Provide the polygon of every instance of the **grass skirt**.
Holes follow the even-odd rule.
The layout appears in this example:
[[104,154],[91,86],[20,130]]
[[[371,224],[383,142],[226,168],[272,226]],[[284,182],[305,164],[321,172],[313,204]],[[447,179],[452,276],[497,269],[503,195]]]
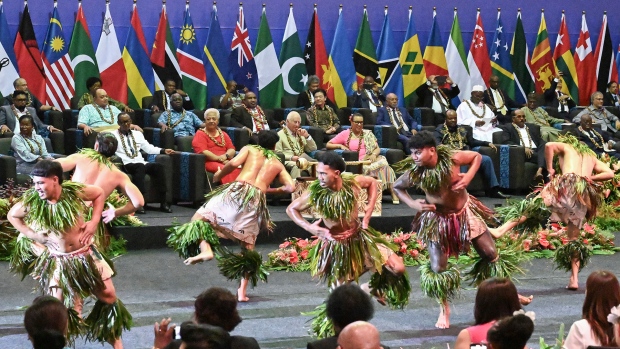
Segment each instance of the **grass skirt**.
[[453,265],[449,265],[445,271],[437,273],[432,270],[430,262],[429,262],[420,266],[419,270],[421,274],[420,285],[423,293],[428,297],[436,299],[440,303],[453,300],[458,296],[460,290],[461,280],[461,276],[459,270]]
[[503,223],[506,223],[510,221],[517,221],[523,216],[528,217],[525,221],[520,223],[512,229],[521,234],[537,234],[546,223],[549,218],[550,213],[544,202],[540,196],[534,196],[521,200],[509,200],[507,205],[495,209],[497,218]]
[[523,250],[522,240],[515,240],[517,241],[497,248],[498,259],[493,262],[481,257],[476,253],[472,259],[474,263],[468,272],[466,273],[465,278],[469,280],[472,285],[479,286],[485,280],[492,277],[498,277],[512,279],[515,274],[524,274],[525,272],[520,266],[521,262],[528,259]]
[[186,259],[197,255],[201,252],[199,244],[203,240],[210,244],[213,248],[219,246],[219,239],[216,234],[215,231],[209,223],[199,219],[180,225],[174,226],[168,229],[169,234],[167,241],[167,245],[177,252],[181,258]]
[[602,187],[600,184],[593,182],[588,178],[571,173],[555,176],[543,189],[541,194],[553,215],[557,215],[565,223],[569,223],[566,221],[578,221],[580,222],[572,222],[580,228],[582,227],[584,215],[586,220],[590,221],[595,218],[598,207],[603,202]]
[[589,262],[592,252],[592,248],[584,244],[581,240],[577,239],[577,240],[570,241],[556,250],[554,257],[554,261],[556,265],[556,269],[560,269],[569,272],[573,269],[571,263],[573,258],[577,258],[579,261],[579,271],[581,271]]
[[269,274],[262,263],[262,257],[257,251],[244,249],[238,255],[223,247],[218,249],[219,254],[216,257],[218,261],[218,265],[220,269],[220,273],[230,280],[239,280],[247,277],[253,289],[258,284],[259,279],[267,283],[267,277]]
[[113,304],[107,304],[99,300],[95,304],[89,315],[84,321],[89,331],[86,336],[87,340],[111,343],[116,339],[121,337],[123,330],[129,330],[132,325],[132,316],[121,301],[118,299]]
[[384,266],[382,272],[376,271],[371,278],[369,284],[372,294],[385,297],[387,304],[394,309],[404,309],[409,302],[409,298],[411,291],[411,286],[408,274],[406,271],[401,275],[397,275],[388,270]]

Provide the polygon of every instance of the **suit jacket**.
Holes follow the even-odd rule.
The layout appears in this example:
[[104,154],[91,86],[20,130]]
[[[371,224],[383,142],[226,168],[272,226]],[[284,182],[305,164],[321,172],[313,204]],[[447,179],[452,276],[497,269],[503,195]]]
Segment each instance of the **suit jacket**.
[[[469,150],[475,147],[480,146],[488,146],[488,142],[481,141],[473,138],[473,132],[472,128],[468,126],[458,125],[457,130],[463,140],[464,147],[459,150]],[[446,144],[448,135],[444,127],[445,124],[441,124],[436,127],[434,134],[436,140],[438,144]]]
[[[581,132],[578,130],[575,131],[578,133],[579,140],[585,143],[589,148],[598,153],[600,153],[604,152],[604,150],[597,147],[594,143],[585,133]],[[603,142],[607,142],[612,139],[611,138],[610,134],[606,131],[605,131],[598,129],[593,129],[603,137],[603,141],[599,140],[601,139],[596,139],[599,137],[594,138],[600,146],[601,146]]]
[[[286,128],[286,125],[282,130],[278,131],[279,140],[276,145],[275,151],[283,153],[285,157],[285,161],[290,161],[293,156],[295,155],[292,149],[286,136],[284,128]],[[302,137],[303,148],[304,152],[309,152],[317,150],[317,146],[315,142],[311,137],[309,141]],[[292,142],[296,142],[296,137],[289,136]],[[307,157],[308,160],[312,158]]]
[[502,113],[496,110],[495,101],[495,97],[490,88],[487,88],[484,94],[483,102],[488,105],[498,118],[499,123],[507,123],[511,122],[512,116],[511,118],[510,108],[519,108],[518,104],[511,99],[504,90],[498,89],[504,100],[504,104],[507,109],[506,115],[500,114]]
[[[370,109],[370,100],[366,92],[362,91],[361,93],[355,93],[355,99],[353,104],[353,108],[363,108]],[[378,99],[383,103],[381,104],[385,105],[386,98],[384,93],[382,89],[379,89],[378,94],[377,92]],[[377,107],[378,110],[381,107]]]
[[[253,128],[253,121],[252,117],[246,109],[242,106],[234,109],[231,115],[231,127],[241,128],[246,127],[252,130]],[[274,130],[280,127],[279,123],[274,120],[269,116],[265,115],[268,124],[271,130]]]
[[[418,97],[416,105],[417,107],[421,107],[432,108],[434,95],[430,89],[429,85],[425,83],[420,86],[416,89],[416,93]],[[455,110],[457,108],[452,104],[451,99],[457,96],[461,92],[457,84],[450,89],[446,88],[440,88],[448,98],[449,108]]]
[[[612,95],[609,91],[608,91],[604,93],[604,101],[603,106],[616,106]],[[620,101],[620,96],[616,95],[616,96]]]
[[[504,131],[502,134],[502,144],[515,145],[519,146],[521,142],[519,135],[517,131],[511,123],[507,125],[503,125],[502,128]],[[530,136],[535,145],[537,150],[541,149],[545,146],[545,142],[542,138],[540,131],[540,126],[530,123],[525,123],[529,130]]]
[[[323,339],[307,343],[307,349],[335,349],[339,346],[337,342],[338,336],[331,336],[333,337],[328,337]],[[391,349],[387,346],[382,344],[380,345],[385,349]]]
[[[545,101],[545,105],[558,111],[559,105],[559,101],[557,97],[556,91],[557,83],[554,78],[549,89],[545,90],[544,95]],[[567,99],[567,105],[568,109],[567,111],[576,106],[576,103],[571,99]]]
[[[306,110],[310,108],[312,105],[311,101],[310,103],[310,98],[307,92],[308,91],[303,91],[299,93],[297,101],[297,107],[302,107],[306,109]],[[326,96],[326,100],[325,104],[331,107],[335,110],[337,109],[334,103]]]
[[[376,125],[382,125],[393,126],[386,106],[381,108],[378,108],[377,112],[377,116]],[[416,121],[410,116],[406,108],[398,107],[401,113],[404,122],[410,130],[408,131],[414,130],[418,131],[418,125]]]
[[[15,128],[17,124],[17,118],[10,105],[8,106],[2,106],[0,109],[0,125],[7,125],[12,133]],[[34,123],[35,133],[39,133],[43,129],[47,128],[49,126],[41,121],[37,115],[36,110],[32,107],[26,107],[33,119]]]
[[[164,90],[159,90],[154,93],[153,100],[151,107],[156,105],[159,109],[159,110],[163,112],[167,109],[163,102],[164,102],[164,98],[163,96],[165,92]],[[186,110],[194,110],[194,106],[192,101],[190,100],[192,99],[187,100],[186,101],[184,96],[183,98],[184,98],[183,104],[183,108]]]
[[[230,349],[260,349],[259,345],[255,338],[251,337],[237,336],[230,336]],[[179,340],[173,340],[172,342],[162,349],[179,349],[182,342],[179,338]]]
[[[27,107],[31,107],[35,109],[38,113],[39,112],[42,105],[42,104],[33,94],[29,93],[29,96],[32,102],[33,103],[28,104]],[[9,95],[4,97],[4,105],[10,106],[12,104],[12,95]]]

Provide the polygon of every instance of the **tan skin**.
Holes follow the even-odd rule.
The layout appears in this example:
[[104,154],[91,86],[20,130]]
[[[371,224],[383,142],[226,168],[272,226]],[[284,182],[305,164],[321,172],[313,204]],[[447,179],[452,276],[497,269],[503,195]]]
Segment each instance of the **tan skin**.
[[361,321],[357,321],[346,326],[341,332],[338,337],[338,344],[337,349],[383,349],[380,342],[380,334],[376,327],[367,322]]
[[[22,78],[21,78],[16,81],[15,86],[15,90],[20,90],[29,93],[28,85],[26,80]],[[49,111],[47,110],[59,111],[59,109],[55,107],[47,105],[42,105],[40,109],[42,110],[40,111]]]
[[[206,126],[204,130],[207,134],[214,138],[218,136],[219,115],[215,112],[209,112],[207,115],[205,112],[205,124]],[[219,156],[205,149],[202,153],[206,156],[208,161],[215,161],[220,162],[223,166],[229,162],[229,158],[232,159],[235,155],[235,149],[232,148],[227,150],[225,154]]]
[[365,86],[369,86],[370,88],[368,89],[374,90],[372,91],[377,92],[379,91],[379,87],[372,76],[366,76],[364,79],[363,85],[362,86],[358,86],[357,92],[360,93],[365,89]]
[[[593,95],[591,102],[592,100],[592,107],[595,109],[599,109],[603,108],[604,100],[603,94],[599,92],[598,92]],[[615,125],[616,129],[620,129],[620,119],[618,122],[617,120]]]
[[[303,138],[307,138],[309,134],[305,129],[301,128],[301,116],[296,112],[291,112],[287,117],[286,126],[292,135],[298,135]],[[294,162],[298,160],[300,156],[292,156],[290,161]]]
[[[231,107],[233,102],[231,98],[229,97],[236,95],[237,95],[237,83],[233,80],[227,82],[226,91],[226,93],[220,102],[221,108],[227,108]],[[246,87],[245,86],[243,90],[245,94],[246,93],[250,90]]]
[[[446,126],[450,129],[454,129],[457,125],[457,115],[456,111],[449,109],[446,113],[446,118],[445,122]],[[488,143],[487,146],[496,151],[497,151],[497,149],[493,143]]]
[[[435,89],[436,89],[439,87],[436,79],[437,77],[437,75],[432,75],[428,77],[428,81],[431,83],[431,87]],[[453,83],[453,81],[448,75],[446,79],[446,84],[452,85]]]
[[[102,88],[102,84],[101,83],[97,81],[89,88],[89,92],[93,99],[96,97],[96,92],[97,90]],[[126,105],[123,109],[123,112],[133,112],[134,110],[127,106]]]
[[[326,97],[322,91],[314,94],[314,106],[318,109],[322,109],[325,107],[326,101]],[[327,134],[333,134],[337,131],[336,127],[332,126],[324,132]],[[315,90],[318,89],[318,84],[317,82]],[[313,86],[315,84],[313,84],[309,86]]]
[[[23,95],[18,95],[12,99],[13,104],[17,110],[21,111],[19,112],[24,112],[27,102],[27,96]],[[0,134],[3,134],[7,132],[12,132],[8,126],[6,125],[0,125]],[[59,132],[62,131],[52,126],[49,126],[50,133],[51,132]]]
[[[353,133],[353,137],[360,139],[362,137],[363,129],[363,123],[364,121],[363,116],[358,115],[354,115],[350,117],[351,127],[351,132]],[[380,148],[377,147],[372,153],[367,153],[361,160],[375,161],[380,153]],[[337,149],[350,150],[346,145],[342,144],[337,144],[330,141],[326,144],[326,148],[330,150]]]
[[[258,188],[263,192],[267,194],[280,194],[293,192],[295,188],[295,183],[286,170],[283,164],[276,158],[268,159],[264,157],[261,151],[249,146],[242,148],[238,155],[231,160],[219,171],[214,174],[214,182],[220,182],[222,177],[228,174],[240,166],[243,166],[241,171],[236,180],[239,182],[245,182]],[[200,242],[201,254],[187,259],[183,262],[188,265],[210,260],[213,258],[213,253],[209,244],[204,241]],[[246,296],[247,292],[248,278],[242,279],[238,292],[238,301],[246,302],[250,299]],[[212,226],[221,237],[227,237],[226,233],[221,233],[225,228],[218,226],[216,222],[209,222]],[[270,188],[269,185],[273,182],[276,177],[283,185],[278,188]],[[241,242],[242,247],[250,250],[254,249],[254,244],[250,244]],[[197,220],[207,220],[201,215],[197,213],[192,217],[192,221]]]
[[[105,109],[109,107],[109,98],[106,91],[100,88],[95,91],[95,95],[93,99],[94,103],[101,108]],[[84,130],[84,135],[88,136],[93,132],[92,128],[85,124],[78,124],[78,128]],[[142,132],[144,131],[140,127],[136,125],[132,125],[132,129]]]
[[[170,100],[171,108],[175,111],[180,113],[183,112],[183,102],[184,100],[180,93],[175,93],[170,96]],[[169,129],[169,127],[164,123],[159,123],[160,129],[162,133]],[[199,127],[199,128],[203,128],[205,127],[205,123],[203,122]]]
[[[25,137],[28,138],[32,138],[33,128],[32,122],[28,119],[25,119],[20,121],[20,134]],[[36,160],[38,161],[43,160],[43,159],[44,158],[40,157]]]
[[[168,95],[172,95],[173,93],[177,93],[181,95],[184,99],[187,95],[187,93],[182,90],[176,88],[176,84],[173,80],[169,80],[165,82],[164,90]],[[157,105],[153,105],[151,109],[154,112],[159,112],[160,110]]]

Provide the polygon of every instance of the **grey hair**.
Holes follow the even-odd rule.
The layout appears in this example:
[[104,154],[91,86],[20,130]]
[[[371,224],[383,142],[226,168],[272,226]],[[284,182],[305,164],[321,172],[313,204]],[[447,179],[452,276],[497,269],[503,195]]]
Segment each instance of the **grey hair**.
[[204,119],[206,119],[207,115],[210,113],[215,113],[217,117],[218,121],[220,118],[220,113],[218,109],[212,108],[208,108],[204,113]]
[[309,86],[314,83],[320,83],[320,78],[316,75],[312,75],[308,77],[307,86]]
[[595,97],[595,96],[599,95],[603,96],[603,93],[599,91],[594,92],[591,96],[590,101],[592,105]]

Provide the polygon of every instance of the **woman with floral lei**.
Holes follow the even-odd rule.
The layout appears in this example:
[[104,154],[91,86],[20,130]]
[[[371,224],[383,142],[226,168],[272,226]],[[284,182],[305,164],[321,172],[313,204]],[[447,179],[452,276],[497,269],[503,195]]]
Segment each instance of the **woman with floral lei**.
[[[358,281],[360,276],[368,270],[376,271],[369,284],[372,293],[378,296],[380,302],[386,301],[395,307],[404,307],[408,302],[410,287],[402,259],[395,254],[396,247],[382,238],[381,233],[368,226],[378,195],[377,183],[374,178],[361,175],[344,175],[345,165],[344,160],[336,153],[329,151],[321,154],[317,168],[318,179],[309,186],[308,190],[290,204],[287,209],[288,216],[299,226],[321,239],[310,253],[312,274],[326,281],[330,288],[348,282]],[[368,191],[368,201],[363,220],[359,220],[357,199],[364,188]],[[302,217],[302,212],[312,207],[322,218],[311,224]]]

